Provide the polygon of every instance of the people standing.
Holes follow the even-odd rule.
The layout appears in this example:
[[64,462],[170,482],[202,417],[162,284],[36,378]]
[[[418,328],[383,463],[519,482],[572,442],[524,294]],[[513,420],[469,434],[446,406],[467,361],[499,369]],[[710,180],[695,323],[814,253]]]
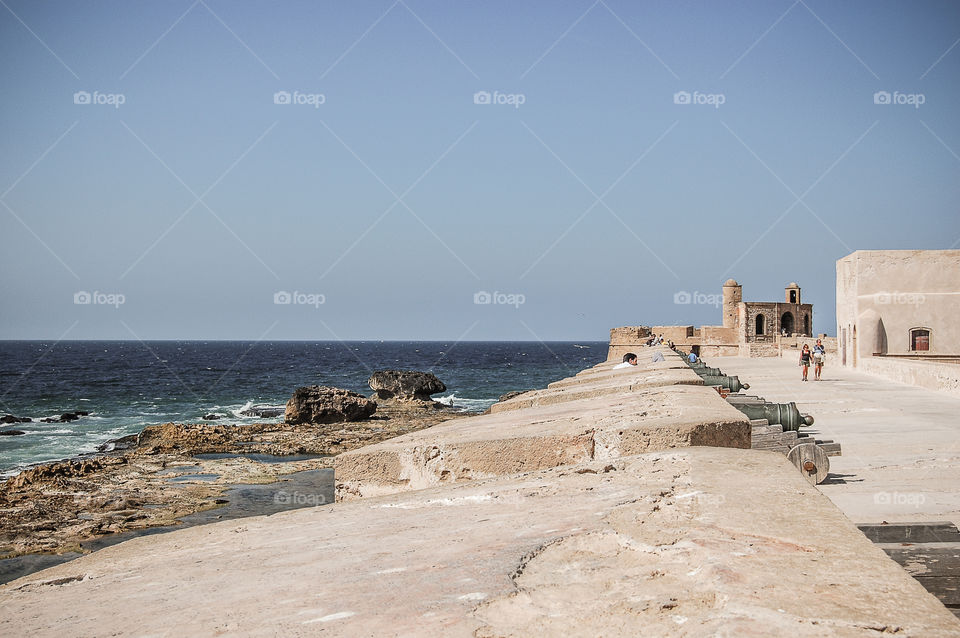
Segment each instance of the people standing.
[[799,364],[802,369],[802,381],[808,381],[808,372],[811,361],[811,352],[808,344],[804,344],[800,354]]
[[821,380],[822,369],[825,358],[825,350],[821,339],[817,339],[816,344],[813,349],[813,357],[815,377],[817,381]]

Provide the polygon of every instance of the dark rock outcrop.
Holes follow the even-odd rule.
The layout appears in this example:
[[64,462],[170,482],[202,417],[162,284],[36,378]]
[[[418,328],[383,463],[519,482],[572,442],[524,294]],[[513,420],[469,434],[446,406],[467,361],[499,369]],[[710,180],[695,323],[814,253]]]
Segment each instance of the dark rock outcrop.
[[221,418],[221,415],[210,413],[212,414],[208,414],[203,417],[204,420],[216,420]]
[[498,398],[498,402],[504,402],[523,394],[529,391],[528,389],[523,391],[513,391],[506,393],[502,395]]
[[5,424],[23,423],[27,423],[32,422],[32,419],[28,417],[18,417],[11,414],[8,414],[0,417],[0,423]]
[[283,407],[267,406],[253,406],[253,407],[240,411],[241,416],[265,418],[271,418],[283,415],[285,411]]
[[376,397],[383,400],[394,399],[401,401],[430,401],[430,394],[446,391],[446,385],[433,374],[423,372],[406,370],[381,370],[373,373],[368,381],[369,387],[376,391]]
[[298,388],[287,403],[284,415],[284,419],[287,424],[322,424],[362,420],[369,418],[375,411],[378,404],[361,395],[344,389],[325,386],[306,386]]
[[9,430],[0,430],[0,436],[15,436],[24,435],[26,432],[19,430],[11,429]]

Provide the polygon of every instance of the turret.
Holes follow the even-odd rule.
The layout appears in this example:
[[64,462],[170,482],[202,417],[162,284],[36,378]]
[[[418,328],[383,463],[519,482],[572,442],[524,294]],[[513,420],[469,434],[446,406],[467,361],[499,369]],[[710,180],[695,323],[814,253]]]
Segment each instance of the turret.
[[722,290],[723,316],[723,328],[737,328],[739,321],[738,306],[742,299],[742,287],[738,282],[733,279],[728,279],[724,284]]

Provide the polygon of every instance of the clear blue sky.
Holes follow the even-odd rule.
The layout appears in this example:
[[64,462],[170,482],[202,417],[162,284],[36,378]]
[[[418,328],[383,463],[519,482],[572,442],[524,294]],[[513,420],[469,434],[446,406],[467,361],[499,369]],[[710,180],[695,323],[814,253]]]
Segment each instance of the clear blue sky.
[[[416,0],[364,2],[123,1],[63,2],[4,0],[0,12],[3,99],[0,103],[0,338],[217,339],[605,339],[615,325],[721,322],[718,309],[709,304],[675,304],[677,292],[715,294],[731,275],[743,283],[745,300],[780,300],[786,283],[796,280],[815,309],[814,329],[835,334],[835,261],[855,249],[956,248],[960,239],[960,4],[953,2],[623,2],[461,2]],[[274,304],[280,291],[301,293],[304,303]],[[519,105],[474,103],[480,91]],[[280,91],[305,101],[322,105],[274,103]],[[482,291],[502,293],[489,304],[473,303]],[[81,291],[101,293],[88,304],[74,302]]]

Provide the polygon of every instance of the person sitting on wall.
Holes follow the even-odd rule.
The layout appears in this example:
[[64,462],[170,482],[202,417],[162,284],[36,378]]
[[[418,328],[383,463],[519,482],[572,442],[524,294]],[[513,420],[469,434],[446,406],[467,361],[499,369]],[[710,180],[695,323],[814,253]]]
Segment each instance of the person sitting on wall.
[[638,362],[636,354],[629,352],[623,355],[623,361],[612,368],[615,369],[619,369],[628,368],[632,366],[636,366]]
[[696,353],[692,351],[688,354],[688,359],[689,363],[696,363],[699,359]]
[[665,361],[665,359],[662,352],[658,350],[659,351],[655,351],[652,357],[652,362],[657,363],[655,362],[660,362]]

